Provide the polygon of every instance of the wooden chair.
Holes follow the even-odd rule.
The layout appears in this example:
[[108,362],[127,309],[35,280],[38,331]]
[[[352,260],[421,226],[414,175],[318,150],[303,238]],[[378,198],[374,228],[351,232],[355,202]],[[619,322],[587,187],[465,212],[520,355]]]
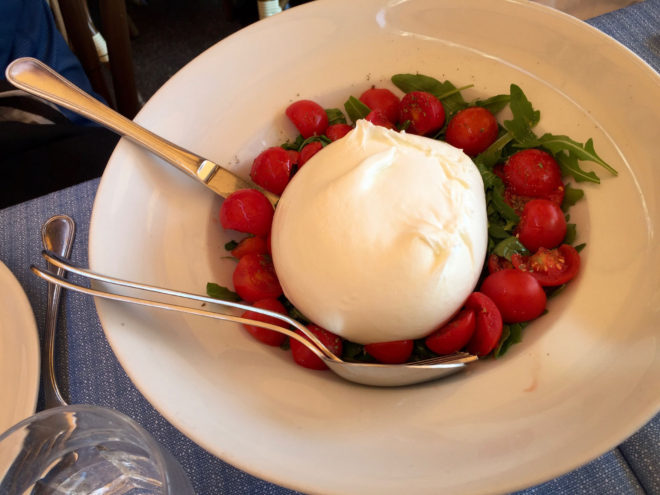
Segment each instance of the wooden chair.
[[139,110],[140,106],[135,80],[129,33],[129,22],[124,0],[98,0],[101,33],[106,42],[109,59],[107,63],[100,60],[93,38],[97,31],[88,9],[87,0],[49,0],[56,20],[60,18],[62,25],[61,30],[69,45],[80,61],[95,91],[107,100],[109,105],[128,118],[133,118]]

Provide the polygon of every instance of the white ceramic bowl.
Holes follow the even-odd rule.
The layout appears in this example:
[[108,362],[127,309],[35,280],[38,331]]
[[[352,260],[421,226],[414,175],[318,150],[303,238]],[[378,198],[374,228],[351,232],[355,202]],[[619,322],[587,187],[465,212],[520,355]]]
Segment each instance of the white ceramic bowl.
[[[582,142],[593,136],[599,154],[621,172],[615,179],[600,171],[601,186],[584,186],[587,198],[573,209],[581,241],[587,242],[580,277],[549,305],[550,313],[526,329],[524,340],[499,361],[487,360],[450,379],[417,387],[383,390],[349,384],[328,373],[307,371],[294,365],[287,353],[260,345],[235,326],[99,301],[98,312],[110,343],[129,376],[156,408],[185,434],[216,455],[257,476],[304,491],[338,493],[476,493],[509,491],[538,483],[572,469],[617,445],[654,415],[660,407],[659,287],[660,245],[655,238],[660,222],[657,122],[660,111],[659,76],[624,47],[584,23],[541,6],[513,1],[453,0],[382,1],[319,0],[256,23],[206,51],[168,82],[145,107],[136,120],[159,134],[246,175],[256,153],[296,134],[284,116],[286,105],[299,98],[313,99],[325,106],[336,106],[374,84],[388,87],[391,74],[416,71],[461,85],[474,84],[467,96],[504,93],[515,81],[543,114],[537,131],[568,135]],[[233,262],[224,258],[223,244],[230,238],[216,219],[221,200],[171,167],[123,140],[107,166],[95,204],[91,227],[90,258],[93,270],[203,294],[207,280],[230,286]]]

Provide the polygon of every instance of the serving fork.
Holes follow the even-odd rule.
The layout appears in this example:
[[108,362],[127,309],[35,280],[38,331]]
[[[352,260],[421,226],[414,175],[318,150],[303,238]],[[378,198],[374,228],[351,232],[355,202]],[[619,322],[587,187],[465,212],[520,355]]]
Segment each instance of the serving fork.
[[[30,269],[39,277],[64,288],[97,297],[166,310],[256,326],[281,333],[303,344],[326,364],[330,370],[346,380],[365,385],[387,387],[409,385],[429,381],[450,375],[465,368],[468,363],[476,361],[477,356],[462,352],[432,358],[427,360],[396,364],[367,363],[345,361],[333,353],[311,332],[302,324],[289,316],[244,304],[209,297],[125,280],[97,273],[77,266],[49,251],[44,250],[41,255],[54,267],[83,277],[88,280],[105,283],[107,288],[92,288],[75,283],[52,271],[42,269],[33,265]],[[160,301],[111,292],[110,287],[124,287],[141,291],[149,294],[171,296],[181,301],[206,303],[210,309],[184,306],[178,303]],[[214,307],[239,309],[273,317],[282,322],[282,326],[238,316],[213,311]],[[299,330],[304,336],[292,331],[289,327]]]

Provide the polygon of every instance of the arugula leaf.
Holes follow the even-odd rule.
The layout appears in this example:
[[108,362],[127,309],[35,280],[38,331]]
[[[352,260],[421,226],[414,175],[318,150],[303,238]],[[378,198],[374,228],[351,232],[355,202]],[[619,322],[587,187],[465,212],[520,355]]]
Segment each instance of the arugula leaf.
[[501,94],[490,97],[484,100],[475,100],[470,105],[483,107],[490,111],[491,113],[496,114],[506,107],[509,103],[511,99],[510,94]]
[[567,223],[567,228],[565,237],[562,243],[572,245],[575,241],[577,237],[577,228],[576,224],[572,223]]
[[562,175],[570,175],[578,182],[590,182],[599,184],[601,179],[592,171],[586,171],[580,167],[577,157],[571,152],[567,153],[562,151],[554,155],[559,165]]
[[491,168],[502,160],[503,149],[513,138],[513,134],[507,131],[500,136],[485,150],[476,157],[475,158],[475,163],[484,165],[486,167]]
[[581,189],[573,188],[570,184],[566,184],[564,192],[564,198],[562,202],[561,208],[565,213],[571,207],[584,197],[584,191]]
[[282,144],[280,146],[286,150],[293,150],[298,151],[301,147],[302,144],[304,140],[304,138],[299,134],[294,142],[292,142],[288,141]]
[[503,325],[503,332],[499,342],[493,353],[494,358],[502,357],[509,349],[513,345],[521,342],[523,329],[527,326],[528,322],[522,322],[524,323],[507,324]]
[[237,247],[239,243],[237,241],[233,240],[228,242],[224,245],[224,249],[228,251],[231,251]]
[[468,106],[461,94],[462,90],[472,87],[474,85],[468,85],[458,88],[448,81],[441,82],[433,77],[420,74],[396,74],[390,79],[402,92],[407,93],[414,91],[424,91],[432,94],[441,101],[447,114],[451,115],[461,109]]
[[521,88],[514,84],[510,85],[510,108],[514,119],[504,121],[503,126],[511,133],[518,144],[523,147],[533,147],[538,140],[537,136],[533,133],[532,128],[540,121],[540,112],[534,109],[532,105],[527,98]]
[[598,156],[596,152],[591,137],[584,145],[564,135],[555,135],[547,133],[537,139],[539,140],[532,146],[540,146],[544,148],[554,155],[565,150],[579,160],[590,161],[599,164],[614,176],[618,175],[617,171]]
[[343,104],[347,114],[353,123],[357,122],[357,121],[366,117],[371,111],[371,109],[357,98],[351,95],[348,100]]
[[494,249],[493,252],[499,256],[505,258],[510,261],[513,254],[521,254],[525,255],[529,254],[529,252],[520,241],[517,237],[513,236],[509,236],[497,244]]
[[340,109],[334,108],[329,109],[325,109],[326,114],[328,117],[328,125],[341,124],[346,124],[347,122],[345,117],[343,113]]
[[240,296],[236,293],[232,291],[227,288],[216,283],[208,282],[206,288],[207,295],[210,297],[222,300],[237,302],[241,300]]

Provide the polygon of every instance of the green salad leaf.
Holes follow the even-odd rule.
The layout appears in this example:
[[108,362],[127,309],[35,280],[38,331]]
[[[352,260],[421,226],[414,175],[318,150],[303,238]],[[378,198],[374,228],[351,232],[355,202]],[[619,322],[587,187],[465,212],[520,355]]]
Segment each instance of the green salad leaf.
[[345,109],[347,114],[353,123],[357,122],[357,121],[366,117],[371,111],[371,110],[367,105],[363,103],[357,98],[351,95],[348,100],[344,104]]
[[345,117],[343,113],[340,109],[334,108],[325,109],[326,114],[328,117],[328,125],[341,124],[346,124],[347,122]]
[[208,296],[213,298],[228,301],[237,302],[241,300],[240,296],[236,293],[227,288],[216,283],[208,282],[206,287],[206,291]]

